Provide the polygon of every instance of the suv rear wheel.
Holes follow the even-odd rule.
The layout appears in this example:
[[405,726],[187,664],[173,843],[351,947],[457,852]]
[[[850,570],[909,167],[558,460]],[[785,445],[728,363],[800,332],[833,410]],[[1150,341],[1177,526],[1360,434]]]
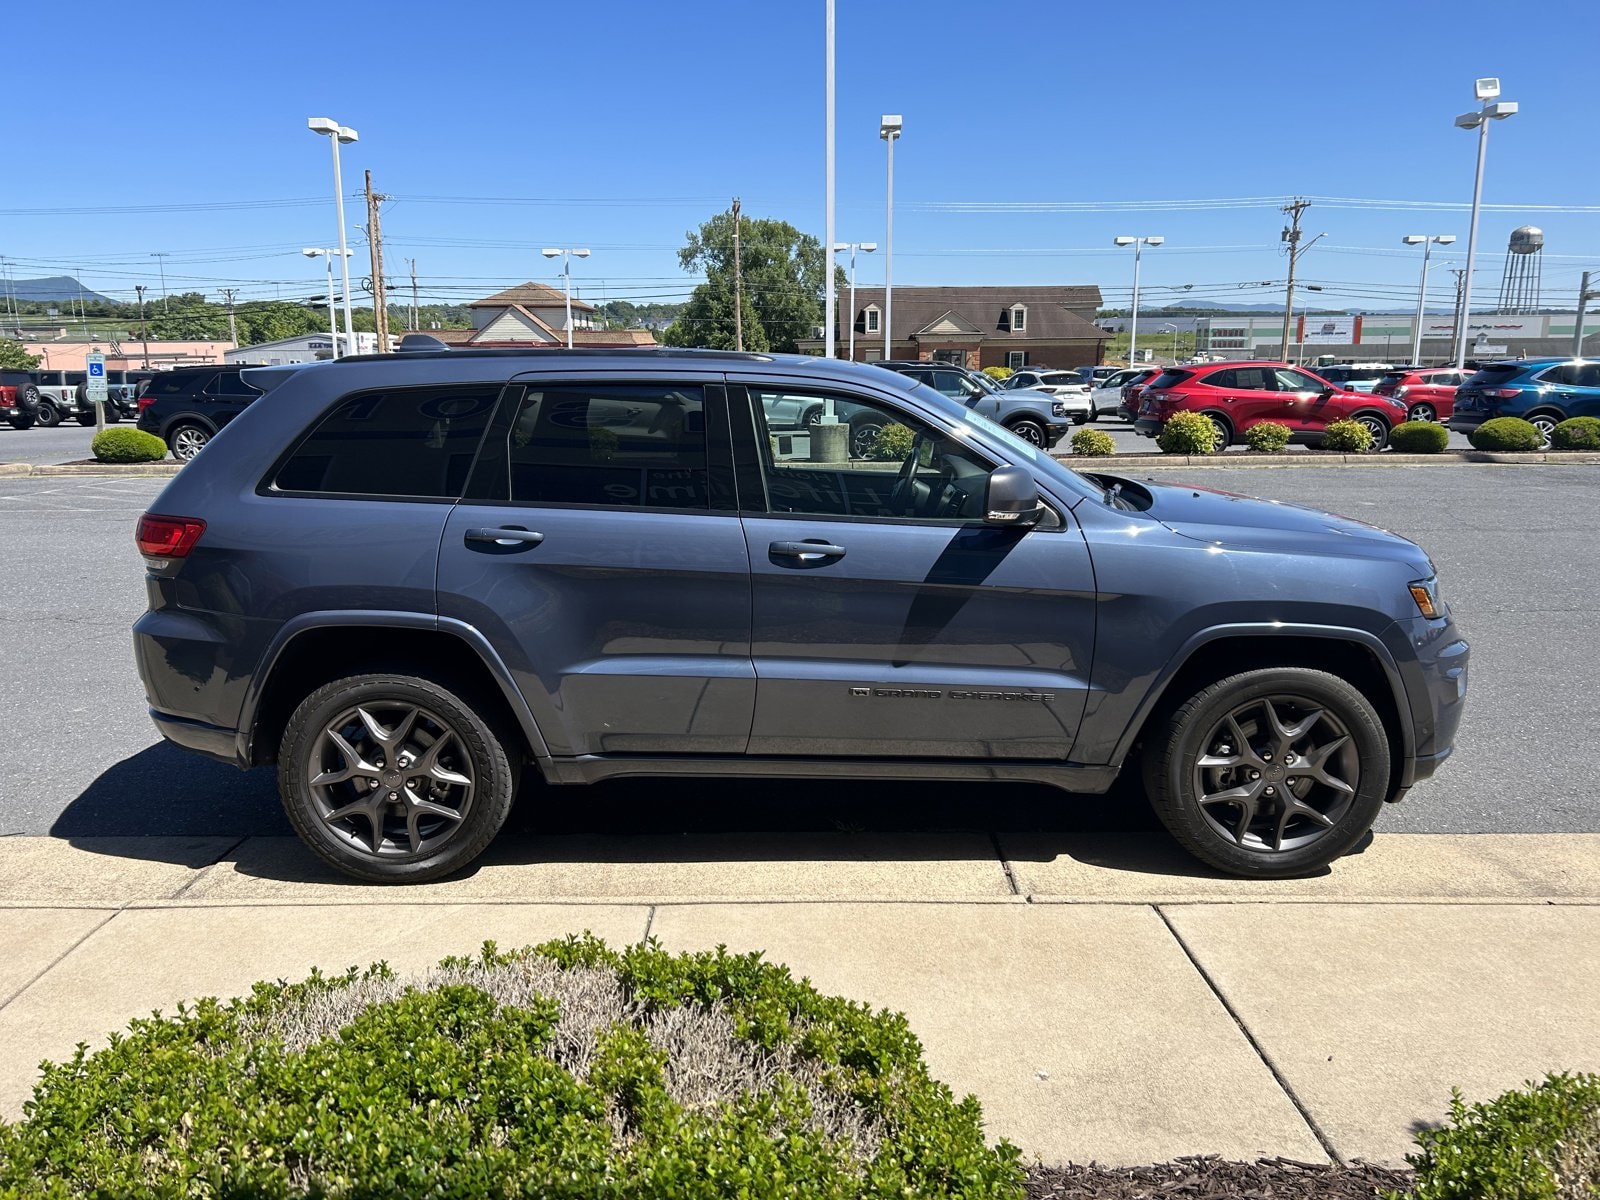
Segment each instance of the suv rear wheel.
[[1306,668],[1272,668],[1242,673],[1216,682],[1191,697],[1160,723],[1147,743],[1143,764],[1147,790],[1156,812],[1175,838],[1199,859],[1232,875],[1259,878],[1289,878],[1313,873],[1348,851],[1371,829],[1388,791],[1391,759],[1388,740],[1377,712],[1359,691],[1337,676]]
[[62,414],[50,400],[42,400],[38,406],[37,417],[38,423],[45,428],[53,428],[59,425],[62,419]]
[[280,796],[296,832],[321,859],[342,872],[372,882],[421,882],[449,874],[477,858],[500,829],[510,811],[515,791],[514,765],[496,731],[460,696],[426,679],[397,675],[363,675],[337,680],[318,689],[298,707],[286,726],[279,752]]
[[174,427],[167,433],[167,441],[175,459],[184,462],[190,461],[201,451],[211,438],[210,432],[200,425],[190,422],[185,422]]
[[1216,413],[1208,412],[1204,414],[1213,426],[1215,437],[1215,447],[1218,452],[1225,450],[1232,444],[1234,434],[1232,425],[1226,418]]
[[1542,440],[1542,449],[1549,449],[1552,443],[1553,430],[1561,419],[1558,415],[1545,412],[1531,414],[1527,419],[1540,433]]
[[1434,422],[1438,421],[1437,410],[1433,404],[1426,402],[1421,402],[1414,405],[1408,410],[1407,421]]

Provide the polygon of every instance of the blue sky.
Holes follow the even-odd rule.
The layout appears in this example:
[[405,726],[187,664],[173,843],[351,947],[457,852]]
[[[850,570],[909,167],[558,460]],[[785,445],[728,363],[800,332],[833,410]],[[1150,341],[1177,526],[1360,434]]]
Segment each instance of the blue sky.
[[[820,237],[823,231],[823,0],[423,4],[89,3],[24,6],[10,18],[9,55],[62,82],[13,94],[0,243],[15,278],[82,271],[88,287],[124,298],[141,282],[158,291],[158,250],[172,291],[240,286],[242,299],[320,293],[323,268],[297,251],[335,239],[328,143],[305,130],[307,116],[330,115],[361,133],[343,155],[347,193],[369,168],[383,193],[387,270],[398,280],[414,256],[425,300],[472,299],[523,279],[558,279],[539,246],[591,246],[594,256],[573,270],[585,298],[683,299],[694,282],[674,261],[685,232],[738,194],[748,215],[781,217]],[[1600,269],[1600,180],[1592,49],[1600,43],[1600,5],[1531,0],[1516,7],[1515,37],[1503,2],[1177,5],[1022,0],[984,6],[940,0],[838,0],[838,240],[883,241],[885,164],[879,114],[902,112],[906,131],[896,150],[895,281],[900,284],[1100,284],[1109,302],[1126,302],[1132,263],[1113,235],[1162,234],[1168,242],[1143,258],[1148,304],[1182,294],[1220,301],[1269,302],[1282,290],[1234,285],[1282,279],[1277,198],[1297,194],[1422,205],[1397,209],[1314,201],[1303,227],[1325,238],[1302,259],[1302,274],[1337,305],[1402,308],[1415,293],[1418,253],[1399,246],[1406,233],[1457,233],[1461,241],[1435,260],[1430,292],[1444,305],[1451,267],[1464,263],[1475,139],[1451,122],[1473,106],[1472,79],[1497,74],[1522,113],[1491,130],[1485,204],[1525,206],[1484,212],[1475,295],[1497,291],[1507,233],[1527,221],[1546,230],[1545,301],[1570,303],[1582,268]],[[860,283],[882,283],[881,254],[860,259]],[[993,207],[1019,203],[1078,207],[1015,212]],[[364,222],[363,206],[347,202],[347,224]],[[98,65],[76,65],[88,45]]]

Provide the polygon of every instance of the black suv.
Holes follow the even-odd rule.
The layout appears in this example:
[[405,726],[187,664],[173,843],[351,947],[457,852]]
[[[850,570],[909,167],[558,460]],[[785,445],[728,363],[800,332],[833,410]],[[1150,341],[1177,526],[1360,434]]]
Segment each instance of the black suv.
[[138,429],[163,437],[176,460],[188,462],[224,427],[262,393],[242,380],[239,366],[177,368],[154,376],[141,385],[138,398]]
[[16,430],[24,430],[33,426],[38,418],[40,394],[30,372],[23,370],[6,369],[0,371],[0,418]]
[[[1378,814],[1449,755],[1466,693],[1468,654],[1422,549],[1384,530],[1313,510],[1104,473],[1080,474],[940,393],[876,366],[797,356],[683,351],[616,351],[407,349],[400,353],[246,372],[266,393],[167,485],[137,525],[150,609],[134,625],[135,653],[155,724],[173,742],[245,767],[275,763],[286,813],[308,846],[335,867],[372,881],[428,880],[470,863],[505,821],[527,766],[555,786],[631,776],[808,778],[831,790],[842,779],[1032,780],[1077,793],[1104,793],[1122,771],[1141,783],[1173,835],[1208,863],[1246,877],[1280,877],[1314,871],[1360,842]],[[864,459],[837,437],[784,437],[776,428],[804,403],[874,413],[882,430]]]

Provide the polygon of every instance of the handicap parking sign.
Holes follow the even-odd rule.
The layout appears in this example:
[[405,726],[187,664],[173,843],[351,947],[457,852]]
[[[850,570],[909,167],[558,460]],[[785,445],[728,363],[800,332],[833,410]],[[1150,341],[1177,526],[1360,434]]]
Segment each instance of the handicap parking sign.
[[99,377],[103,377],[105,369],[103,361],[90,361],[88,364],[88,374],[90,378]]

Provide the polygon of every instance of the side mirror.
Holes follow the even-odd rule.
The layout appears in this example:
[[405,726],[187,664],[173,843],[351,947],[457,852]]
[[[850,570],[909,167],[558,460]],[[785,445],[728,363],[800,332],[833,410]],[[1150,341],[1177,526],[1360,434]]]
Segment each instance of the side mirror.
[[1036,482],[1029,472],[1018,466],[1002,466],[989,473],[987,480],[984,509],[986,524],[995,526],[1030,527],[1038,523],[1043,515]]

